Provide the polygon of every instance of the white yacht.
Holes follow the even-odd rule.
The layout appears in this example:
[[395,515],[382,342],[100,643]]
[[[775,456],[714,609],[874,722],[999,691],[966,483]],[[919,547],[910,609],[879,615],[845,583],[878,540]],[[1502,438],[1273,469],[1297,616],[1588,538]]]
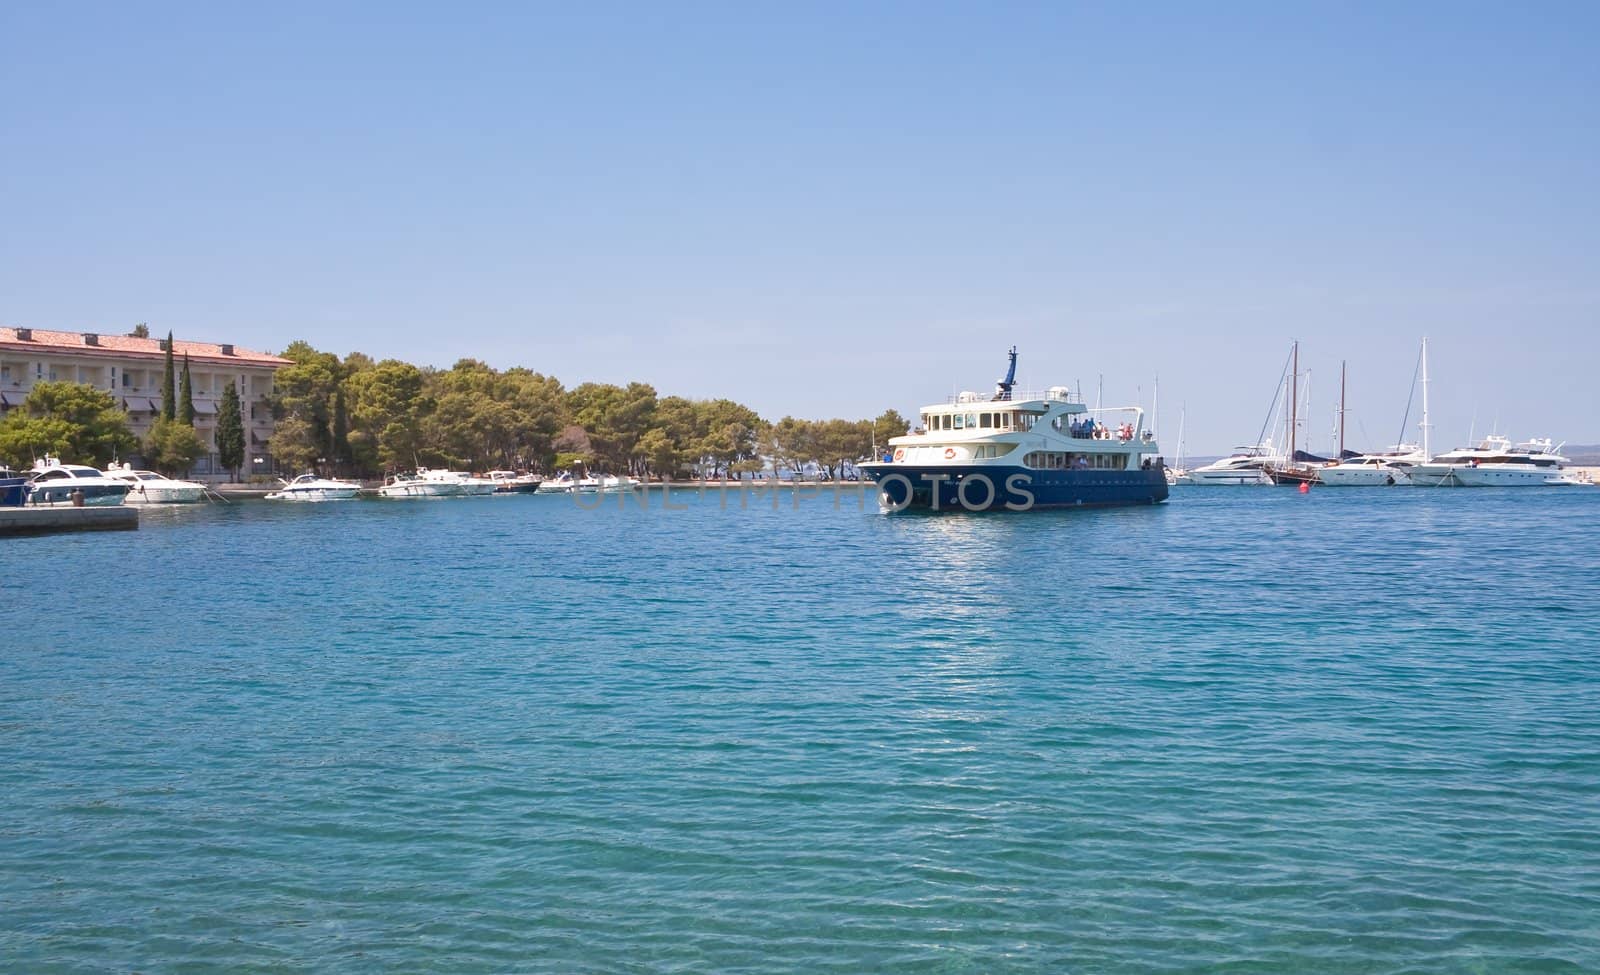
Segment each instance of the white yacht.
[[1236,447],[1230,455],[1206,465],[1188,471],[1189,483],[1197,485],[1212,485],[1241,486],[1270,485],[1274,483],[1265,468],[1276,459],[1270,440],[1260,445]]
[[1428,460],[1419,447],[1409,444],[1401,444],[1386,452],[1366,454],[1348,458],[1321,468],[1318,472],[1318,482],[1332,486],[1385,486],[1409,483],[1410,471],[1417,465]]
[[314,473],[305,473],[290,481],[282,481],[284,486],[277,491],[266,495],[267,500],[306,502],[316,502],[355,499],[360,491],[360,483],[322,478]]
[[433,498],[462,496],[466,493],[464,485],[451,481],[426,479],[415,474],[397,473],[386,479],[384,484],[378,489],[378,494],[385,498]]
[[1549,438],[1531,440],[1513,445],[1507,437],[1492,434],[1474,447],[1457,449],[1435,457],[1429,462],[1416,465],[1410,472],[1411,483],[1418,486],[1496,487],[1543,486],[1561,480],[1567,458],[1561,456]]
[[542,478],[534,474],[521,474],[508,470],[496,470],[487,472],[486,478],[494,483],[496,494],[508,494],[535,493],[541,484]]
[[198,482],[171,479],[159,473],[146,470],[134,470],[126,463],[119,467],[115,466],[107,472],[107,476],[128,482],[132,487],[126,498],[127,504],[160,504],[193,503],[205,500],[206,486]]
[[126,481],[110,477],[99,470],[88,466],[63,464],[52,457],[36,462],[28,484],[27,504],[37,506],[69,506],[77,504],[73,495],[78,495],[85,506],[120,506],[133,486]]
[[433,470],[425,468],[419,468],[416,475],[424,481],[448,483],[459,486],[461,494],[472,496],[484,496],[494,494],[496,487],[495,482],[487,478],[479,478],[468,474],[446,470]]
[[542,494],[572,494],[576,488],[577,480],[570,471],[565,471],[555,478],[545,480],[538,485],[535,493]]

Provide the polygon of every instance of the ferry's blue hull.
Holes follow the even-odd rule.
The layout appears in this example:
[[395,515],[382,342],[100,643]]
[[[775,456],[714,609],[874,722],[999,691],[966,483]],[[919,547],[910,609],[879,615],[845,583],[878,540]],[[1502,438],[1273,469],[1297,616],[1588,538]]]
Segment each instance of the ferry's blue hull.
[[1133,470],[1038,470],[1017,466],[924,466],[876,463],[863,465],[865,473],[878,483],[884,504],[893,509],[914,508],[934,510],[1029,510],[1041,508],[1107,507],[1157,504],[1167,499],[1169,491],[1161,464]]

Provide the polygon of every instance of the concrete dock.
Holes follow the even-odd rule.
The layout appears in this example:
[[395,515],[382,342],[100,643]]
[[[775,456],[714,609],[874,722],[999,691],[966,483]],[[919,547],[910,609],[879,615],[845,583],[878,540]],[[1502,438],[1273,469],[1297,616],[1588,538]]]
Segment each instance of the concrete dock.
[[138,526],[138,510],[130,505],[86,507],[0,507],[0,537],[50,534],[70,532],[136,530]]

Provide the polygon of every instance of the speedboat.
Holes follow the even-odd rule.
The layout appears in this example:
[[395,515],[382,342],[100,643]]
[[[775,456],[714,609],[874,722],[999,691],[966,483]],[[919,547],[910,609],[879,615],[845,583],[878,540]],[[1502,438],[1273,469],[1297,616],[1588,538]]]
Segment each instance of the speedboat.
[[1505,436],[1491,435],[1474,447],[1453,450],[1412,468],[1410,472],[1411,483],[1418,486],[1496,487],[1543,486],[1562,477],[1567,459],[1559,454],[1549,438],[1531,440],[1513,445]]
[[135,504],[195,503],[205,499],[206,486],[197,482],[171,479],[152,471],[131,469],[131,465],[123,464],[108,471],[107,476],[128,482],[132,486],[125,503]]
[[569,494],[575,492],[577,480],[570,471],[562,472],[557,478],[546,480],[539,484],[535,493],[542,494]]
[[36,463],[28,484],[28,504],[38,506],[67,506],[81,503],[86,506],[113,506],[122,504],[133,486],[126,481],[110,477],[100,470],[87,466],[63,464],[49,457]]
[[386,498],[431,498],[463,496],[466,492],[464,485],[452,481],[436,479],[427,479],[414,474],[398,473],[389,477],[377,491],[380,496]]
[[425,481],[446,483],[458,486],[461,494],[472,496],[492,495],[495,491],[495,482],[487,478],[479,478],[468,474],[446,470],[432,470],[425,468],[419,468],[416,476]]
[[1208,464],[1188,471],[1190,482],[1196,485],[1226,485],[1231,486],[1254,485],[1269,485],[1274,484],[1266,469],[1274,459],[1270,441],[1259,445],[1236,447],[1230,455]]
[[534,474],[519,474],[515,471],[503,470],[496,470],[487,472],[486,478],[494,483],[496,494],[535,493],[541,485],[542,478]]
[[638,489],[642,482],[630,476],[619,476],[607,475],[599,478],[586,478],[580,485],[580,493],[591,493],[583,489],[587,482],[595,493],[611,493],[628,492]]
[[277,491],[266,495],[266,500],[275,500],[305,502],[316,502],[354,499],[360,491],[360,484],[355,482],[321,478],[314,473],[305,473],[289,481],[282,482],[284,486]]
[[1385,486],[1408,483],[1411,469],[1427,459],[1416,445],[1402,444],[1387,452],[1364,454],[1348,458],[1321,468],[1318,474],[1321,483],[1332,486]]
[[922,409],[918,431],[890,439],[887,457],[856,465],[879,486],[881,505],[892,512],[911,507],[933,510],[1027,510],[1038,508],[1145,505],[1167,500],[1168,486],[1153,433],[1143,428],[1143,410],[1137,406],[1091,410],[1062,385],[1038,392],[1014,392],[1017,352],[1012,348],[1007,375],[988,398],[972,391]]

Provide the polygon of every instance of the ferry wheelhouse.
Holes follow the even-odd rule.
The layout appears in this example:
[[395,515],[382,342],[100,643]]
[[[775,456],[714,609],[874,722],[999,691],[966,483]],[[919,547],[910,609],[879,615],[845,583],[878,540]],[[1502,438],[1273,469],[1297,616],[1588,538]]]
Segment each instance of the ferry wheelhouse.
[[920,410],[920,427],[913,433],[891,439],[885,458],[858,466],[879,485],[881,504],[892,511],[908,508],[968,511],[1156,504],[1169,497],[1164,465],[1152,433],[1143,427],[1144,411],[1137,406],[1091,410],[1064,387],[1019,394],[1013,392],[1017,352],[1012,348],[1007,376],[989,397],[969,392]]

